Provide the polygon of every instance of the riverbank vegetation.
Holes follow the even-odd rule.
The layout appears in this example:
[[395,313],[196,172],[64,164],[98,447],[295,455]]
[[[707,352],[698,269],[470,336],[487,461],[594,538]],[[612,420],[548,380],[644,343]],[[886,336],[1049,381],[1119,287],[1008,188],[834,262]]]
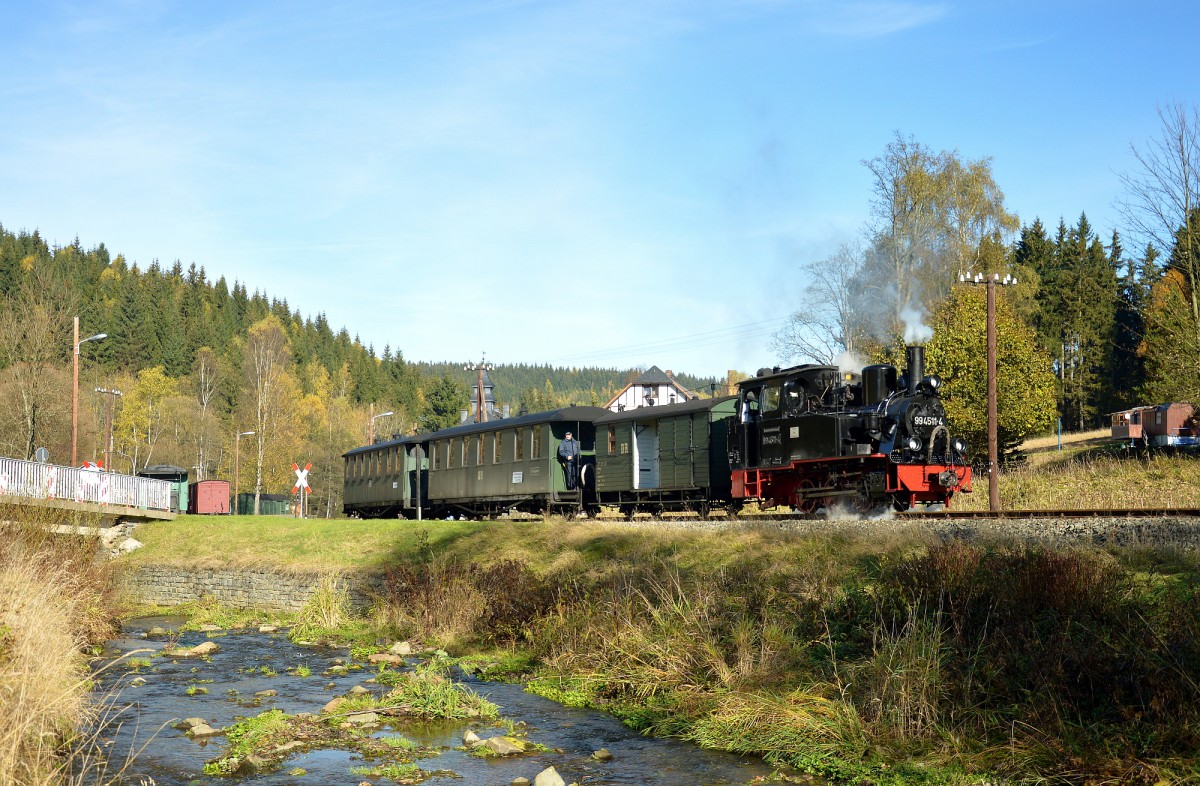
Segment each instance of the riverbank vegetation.
[[0,709],[0,783],[27,786],[58,786],[65,783],[95,783],[103,780],[101,760],[86,733],[100,708],[94,703],[84,650],[112,636],[115,598],[108,565],[95,559],[96,547],[92,540],[48,535],[42,513],[5,506],[0,509]]
[[[950,541],[902,522],[818,526],[803,532],[755,529],[721,531],[562,523],[371,522],[396,537],[379,606],[368,621],[381,636],[447,648],[483,675],[525,680],[532,690],[563,702],[607,710],[637,729],[730,750],[750,752],[834,779],[867,783],[965,783],[1002,778],[1018,782],[1184,782],[1200,778],[1200,556],[1184,547],[1118,549],[993,537]],[[168,540],[150,540],[142,560],[170,548]],[[155,525],[187,541],[190,527]]]

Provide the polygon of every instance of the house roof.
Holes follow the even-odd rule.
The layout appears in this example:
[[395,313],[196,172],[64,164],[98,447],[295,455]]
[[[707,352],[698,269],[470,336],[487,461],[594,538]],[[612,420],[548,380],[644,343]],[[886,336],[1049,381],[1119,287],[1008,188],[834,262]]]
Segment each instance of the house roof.
[[681,386],[677,380],[661,370],[658,366],[654,365],[621,389],[605,404],[605,408],[609,408],[626,392],[636,386],[651,385],[655,386],[666,385],[675,389],[683,399],[691,399],[696,396]]
[[632,384],[641,385],[674,385],[678,387],[678,383],[665,373],[658,366],[653,365],[634,380]]

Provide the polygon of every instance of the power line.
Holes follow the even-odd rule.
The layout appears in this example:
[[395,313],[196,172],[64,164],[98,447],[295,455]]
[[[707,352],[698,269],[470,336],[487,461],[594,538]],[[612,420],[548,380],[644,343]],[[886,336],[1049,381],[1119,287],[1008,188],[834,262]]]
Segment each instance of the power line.
[[576,353],[548,361],[553,363],[570,362],[575,363],[608,360],[631,354],[659,353],[719,345],[747,339],[767,336],[779,328],[783,320],[790,319],[790,314],[765,320],[737,325],[729,327],[658,339],[642,343],[594,350],[587,352]]

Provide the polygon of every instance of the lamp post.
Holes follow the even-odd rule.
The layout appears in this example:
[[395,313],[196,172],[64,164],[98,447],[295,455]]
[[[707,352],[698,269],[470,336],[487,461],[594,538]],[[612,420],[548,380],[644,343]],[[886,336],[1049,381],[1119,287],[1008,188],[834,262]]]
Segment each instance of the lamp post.
[[[373,414],[370,416],[369,431],[369,438],[368,445],[374,445],[374,421],[378,418],[394,415],[394,411],[389,411],[377,414]],[[371,406],[373,411],[373,403]]]
[[986,285],[986,336],[988,459],[989,510],[995,512],[1001,510],[998,487],[998,423],[997,400],[997,344],[995,320],[995,286],[1000,285],[1012,285],[1017,283],[1017,278],[1006,274],[1002,280],[999,273],[988,275],[968,272],[959,276],[960,283],[977,285],[982,284]]
[[78,384],[80,349],[81,344],[87,342],[101,340],[108,336],[104,333],[100,333],[81,340],[79,338],[79,318],[76,314],[73,321],[73,380],[72,403],[72,436],[71,467],[75,466],[77,462],[78,403]]
[[112,432],[112,417],[115,398],[123,395],[121,391],[117,389],[95,388],[95,392],[109,395],[109,401],[107,409],[106,422],[106,432],[104,470],[111,472]]
[[239,433],[235,435],[235,475],[231,509],[230,515],[234,515],[237,509],[237,505],[239,478],[239,457],[240,437],[245,436],[253,435],[257,432],[251,430]]

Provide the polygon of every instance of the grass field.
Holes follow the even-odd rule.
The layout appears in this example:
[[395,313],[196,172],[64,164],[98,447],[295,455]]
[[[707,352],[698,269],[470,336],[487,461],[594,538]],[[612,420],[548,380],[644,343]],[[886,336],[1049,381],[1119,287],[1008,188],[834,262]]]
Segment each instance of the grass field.
[[350,519],[299,519],[275,516],[218,516],[182,515],[170,522],[155,522],[139,526],[134,536],[145,545],[125,559],[127,564],[151,563],[199,568],[271,566],[275,570],[299,572],[355,571],[375,571],[423,548],[440,549],[472,528],[467,523],[453,521],[413,522],[391,519],[368,520]]
[[[1027,442],[1023,447],[1028,459],[1022,464],[1003,468],[999,477],[999,489],[1003,509],[1083,509],[1200,508],[1200,456],[1181,453],[1124,454],[1115,450],[1106,430],[1063,436],[1062,450],[1058,449],[1056,436]],[[976,474],[973,494],[957,496],[952,502],[951,509],[980,510],[988,508],[986,475]]]

